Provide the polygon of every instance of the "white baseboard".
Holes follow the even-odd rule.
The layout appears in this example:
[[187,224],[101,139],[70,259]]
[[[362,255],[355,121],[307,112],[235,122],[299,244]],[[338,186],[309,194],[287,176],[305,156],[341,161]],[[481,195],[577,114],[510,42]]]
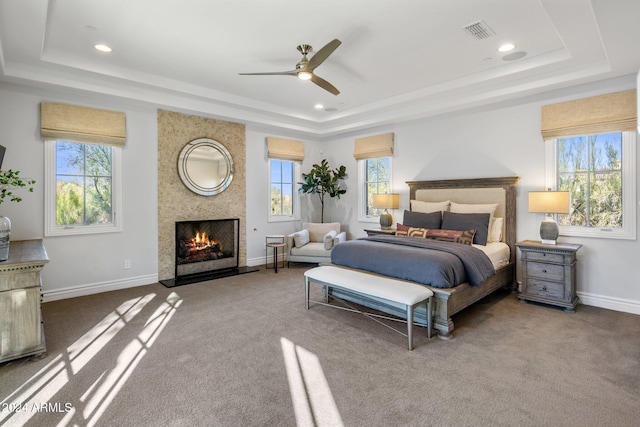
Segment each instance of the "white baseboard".
[[640,301],[631,300],[600,295],[581,292],[577,292],[581,304],[602,308],[608,309],[621,312],[625,312],[633,314],[640,314]]
[[120,280],[69,287],[61,289],[47,290],[42,290],[42,296],[43,302],[47,302],[95,294],[105,292],[146,285],[152,284],[158,282],[158,275],[151,275],[141,276]]
[[[263,256],[261,257],[253,258],[251,259],[247,259],[247,266],[252,267],[260,266],[264,266],[265,264],[265,257]],[[278,256],[278,262],[283,263],[281,262],[285,261],[284,255],[280,254]],[[272,256],[270,256],[269,255],[268,262],[270,266],[273,260]]]

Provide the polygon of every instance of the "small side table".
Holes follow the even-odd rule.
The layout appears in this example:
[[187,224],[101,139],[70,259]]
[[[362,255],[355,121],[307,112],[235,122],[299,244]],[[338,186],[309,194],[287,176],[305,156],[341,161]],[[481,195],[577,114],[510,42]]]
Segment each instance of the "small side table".
[[525,240],[515,244],[521,251],[522,283],[522,291],[518,298],[524,303],[531,301],[563,307],[567,313],[573,313],[579,301],[576,291],[576,267],[577,259],[576,254],[582,245],[577,244],[559,243],[555,245],[543,244],[538,241]]
[[285,243],[274,242],[270,242],[265,245],[269,248],[273,248],[273,260],[274,270],[276,274],[278,270],[278,248],[283,248],[283,253],[282,268],[284,268],[285,261],[284,258],[284,253]]
[[396,231],[396,228],[394,227],[388,229],[384,229],[379,227],[377,228],[367,229],[363,230],[367,233],[367,236],[380,235],[395,235]]
[[269,267],[268,263],[269,253],[269,247],[270,249],[269,243],[285,243],[285,236],[280,234],[271,234],[265,236],[265,269],[269,269],[274,267]]

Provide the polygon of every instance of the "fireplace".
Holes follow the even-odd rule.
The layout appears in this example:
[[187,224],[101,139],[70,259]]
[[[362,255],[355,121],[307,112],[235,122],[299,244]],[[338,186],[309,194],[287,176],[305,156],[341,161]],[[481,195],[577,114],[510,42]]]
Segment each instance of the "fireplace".
[[181,221],[175,223],[175,279],[161,280],[161,283],[168,287],[234,275],[246,272],[246,268],[239,268],[240,236],[238,218],[224,219]]

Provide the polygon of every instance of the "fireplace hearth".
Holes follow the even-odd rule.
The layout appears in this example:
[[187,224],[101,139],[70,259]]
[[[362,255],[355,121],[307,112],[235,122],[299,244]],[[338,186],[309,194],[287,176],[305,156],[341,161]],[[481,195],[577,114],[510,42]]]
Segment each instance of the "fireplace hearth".
[[239,218],[223,219],[184,221],[175,222],[175,274],[174,279],[163,280],[159,281],[167,287],[171,287],[224,277],[240,274],[257,270],[239,266],[239,251],[240,247],[239,232]]

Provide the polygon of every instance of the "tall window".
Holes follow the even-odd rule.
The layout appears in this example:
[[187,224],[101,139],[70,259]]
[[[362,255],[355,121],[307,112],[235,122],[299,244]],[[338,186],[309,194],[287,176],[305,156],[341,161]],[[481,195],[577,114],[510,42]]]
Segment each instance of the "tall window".
[[121,149],[117,147],[61,141],[46,141],[46,235],[50,236],[57,235],[78,234],[121,231],[118,208],[119,204],[119,177]]
[[360,172],[362,189],[361,212],[361,216],[365,218],[375,218],[381,215],[380,209],[373,208],[373,194],[380,193],[391,193],[391,157],[382,157],[378,158],[367,159],[359,161]]
[[563,235],[621,238],[635,239],[635,157],[635,132],[609,132],[599,134],[559,138],[550,141],[547,163],[551,163],[549,181],[552,187],[570,192],[571,198],[570,214],[558,216],[558,221]]
[[279,220],[289,220],[297,218],[298,212],[298,199],[295,186],[299,168],[297,162],[282,160],[270,159],[269,164],[270,188],[270,220],[278,221]]

